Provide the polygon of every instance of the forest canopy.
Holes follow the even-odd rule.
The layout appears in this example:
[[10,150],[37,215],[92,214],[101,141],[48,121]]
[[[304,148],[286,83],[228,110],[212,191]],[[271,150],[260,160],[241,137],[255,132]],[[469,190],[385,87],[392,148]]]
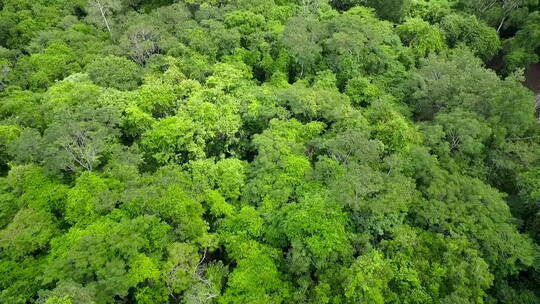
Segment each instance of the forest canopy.
[[540,132],[534,93],[524,86],[524,71],[540,61],[540,2],[534,0],[2,0],[0,10],[0,304],[203,303],[211,304],[350,303],[457,304],[540,303]]

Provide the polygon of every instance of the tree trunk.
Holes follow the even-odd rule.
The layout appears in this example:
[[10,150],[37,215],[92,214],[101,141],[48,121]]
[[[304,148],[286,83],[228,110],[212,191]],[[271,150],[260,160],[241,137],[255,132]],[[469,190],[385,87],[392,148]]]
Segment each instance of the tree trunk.
[[104,21],[106,27],[110,35],[111,39],[112,41],[113,39],[113,37],[112,32],[105,14],[104,7],[100,1],[98,0],[96,0],[97,5],[101,15]]
[[500,33],[500,31],[505,21],[507,16],[505,15],[502,19],[497,29],[497,33]]

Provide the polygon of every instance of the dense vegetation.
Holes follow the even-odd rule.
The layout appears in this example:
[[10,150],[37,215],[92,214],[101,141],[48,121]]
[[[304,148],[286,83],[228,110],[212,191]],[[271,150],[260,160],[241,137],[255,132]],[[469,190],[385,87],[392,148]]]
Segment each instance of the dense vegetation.
[[531,0],[1,0],[0,21],[0,303],[84,304],[89,303],[419,303],[540,303],[540,125],[535,119],[533,93],[522,86],[524,68],[540,60],[540,3]]

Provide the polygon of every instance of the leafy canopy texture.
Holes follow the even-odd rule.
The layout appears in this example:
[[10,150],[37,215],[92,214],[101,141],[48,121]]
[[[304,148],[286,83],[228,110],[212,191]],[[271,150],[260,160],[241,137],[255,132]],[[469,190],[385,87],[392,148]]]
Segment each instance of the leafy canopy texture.
[[0,303],[13,304],[312,304],[540,304],[540,134],[538,98],[522,84],[535,84],[540,78],[533,66],[540,58],[540,3],[535,0],[0,0]]

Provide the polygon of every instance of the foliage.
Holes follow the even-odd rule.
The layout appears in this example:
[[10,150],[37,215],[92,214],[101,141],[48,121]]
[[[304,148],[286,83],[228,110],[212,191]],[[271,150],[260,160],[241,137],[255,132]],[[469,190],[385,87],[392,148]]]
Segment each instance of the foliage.
[[523,69],[539,60],[540,7],[537,0],[274,0],[33,0],[0,0],[0,303],[92,304],[111,303],[276,303],[398,303],[421,304],[452,303],[540,303],[540,268],[538,264],[540,232],[540,126],[535,119],[535,97],[523,86]]
[[500,40],[495,30],[477,20],[475,16],[465,16],[457,14],[452,14],[445,17],[441,20],[440,25],[446,36],[447,42],[450,46],[456,46],[460,44],[463,44],[470,48],[476,55],[486,61],[490,60],[500,50]]
[[87,71],[90,78],[94,83],[103,87],[110,87],[122,90],[130,90],[135,89],[139,86],[140,78],[142,72],[135,63],[124,58],[114,56],[110,56],[102,59],[98,59],[87,66]]

